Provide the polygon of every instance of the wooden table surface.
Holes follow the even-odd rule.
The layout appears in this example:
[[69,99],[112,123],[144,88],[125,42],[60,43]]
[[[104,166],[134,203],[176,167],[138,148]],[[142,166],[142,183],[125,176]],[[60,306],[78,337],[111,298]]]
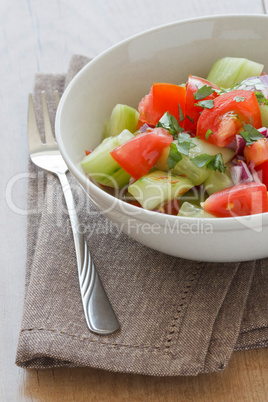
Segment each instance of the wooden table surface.
[[1,266],[0,299],[1,316],[0,327],[1,356],[0,371],[0,402],[12,401],[127,401],[268,401],[268,349],[264,349],[234,353],[226,370],[222,373],[205,374],[194,377],[184,377],[162,378],[125,374],[111,373],[89,368],[42,370],[24,370],[15,366],[15,355],[23,307],[26,248],[27,157],[28,151],[26,132],[27,94],[32,91],[34,72],[65,72],[70,58],[73,54],[82,54],[93,57],[121,40],[141,31],[163,24],[183,19],[212,14],[265,14],[268,0],[130,0],[0,0],[0,70],[1,74],[0,95],[0,111],[1,139],[5,139],[1,149],[0,180],[2,191],[0,210],[0,228]]

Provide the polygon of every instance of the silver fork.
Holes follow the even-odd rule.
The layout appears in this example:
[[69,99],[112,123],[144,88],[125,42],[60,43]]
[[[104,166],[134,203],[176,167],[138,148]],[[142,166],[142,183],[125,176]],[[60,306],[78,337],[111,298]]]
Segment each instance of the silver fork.
[[[100,334],[109,334],[114,332],[119,328],[119,324],[99,277],[93,262],[85,240],[83,234],[78,230],[79,226],[79,220],[75,208],[75,204],[69,183],[66,175],[68,168],[60,153],[59,149],[54,136],[50,121],[45,93],[43,91],[42,96],[43,114],[45,134],[45,143],[42,143],[39,132],[36,119],[33,102],[32,95],[29,95],[28,114],[28,137],[30,157],[33,163],[44,170],[51,172],[57,175],[62,186],[70,218],[74,241],[77,261],[79,282],[85,316],[88,327],[93,332]],[[56,106],[59,102],[59,95],[56,90],[55,95]]]

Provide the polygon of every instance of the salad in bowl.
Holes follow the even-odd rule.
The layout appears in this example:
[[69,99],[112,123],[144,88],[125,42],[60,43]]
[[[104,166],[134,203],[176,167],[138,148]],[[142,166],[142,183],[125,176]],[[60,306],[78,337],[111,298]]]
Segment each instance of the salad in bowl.
[[141,244],[177,257],[204,261],[238,261],[268,257],[266,241],[268,233],[267,192],[267,93],[267,78],[264,70],[268,65],[268,57],[266,52],[268,21],[267,16],[253,15],[222,15],[175,22],[143,32],[125,40],[97,56],[78,73],[65,90],[58,107],[55,124],[56,138],[68,168],[91,200],[84,208],[91,214],[91,203],[121,231]]
[[267,137],[268,115],[268,76],[263,71],[264,66],[258,62],[236,57],[224,57],[215,62],[206,79],[189,74],[187,82],[178,84],[161,82],[153,82],[150,91],[141,99],[136,108],[123,104],[117,104],[105,124],[102,141],[96,148],[85,150],[86,154],[81,163],[82,168],[93,181],[118,197],[126,202],[141,208],[164,214],[198,218],[223,218],[245,216],[268,212],[268,141]]

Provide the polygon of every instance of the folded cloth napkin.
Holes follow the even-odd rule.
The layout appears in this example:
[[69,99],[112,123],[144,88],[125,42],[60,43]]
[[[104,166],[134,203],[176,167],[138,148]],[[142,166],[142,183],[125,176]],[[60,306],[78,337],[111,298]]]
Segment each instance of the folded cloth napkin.
[[[26,368],[46,368],[60,366],[90,366],[108,370],[164,376],[185,375],[195,375],[201,372],[221,371],[226,367],[233,351],[268,346],[268,260],[234,263],[206,263],[175,258],[145,247],[126,236],[100,214],[69,173],[69,178],[75,194],[78,212],[95,264],[120,323],[120,330],[110,336],[102,336],[91,333],[86,326],[79,289],[75,253],[71,229],[59,181],[54,175],[48,174],[29,163],[27,258],[25,302],[16,360],[17,365]],[[67,76],[38,74],[35,79],[34,96],[39,125],[42,131],[41,91],[45,90],[48,97],[52,122],[55,115],[55,105],[53,101],[53,93],[56,88],[61,94],[70,80],[90,59],[80,56],[73,56]]]

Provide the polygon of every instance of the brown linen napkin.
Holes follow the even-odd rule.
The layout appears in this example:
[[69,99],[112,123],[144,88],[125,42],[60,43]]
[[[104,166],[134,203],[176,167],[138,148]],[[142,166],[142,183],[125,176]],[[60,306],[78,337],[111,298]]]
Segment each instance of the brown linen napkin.
[[[96,266],[120,323],[120,330],[109,336],[102,336],[91,333],[87,328],[83,312],[78,282],[76,262],[71,229],[58,179],[51,174],[46,174],[29,162],[28,215],[26,284],[24,310],[17,352],[16,365],[26,368],[46,368],[60,366],[90,366],[115,371],[167,376],[176,375],[195,375],[201,372],[221,371],[225,368],[234,349],[247,349],[268,346],[268,297],[267,293],[268,275],[268,260],[237,263],[206,263],[180,259],[149,249],[126,236],[100,214],[69,173],[69,178],[75,195],[78,212]],[[40,128],[42,127],[41,100],[41,91],[45,90],[49,99],[52,121],[55,115],[55,106],[53,100],[53,92],[56,88],[62,93],[68,81],[90,60],[81,56],[73,56],[67,76],[59,75],[36,75],[34,97]]]

